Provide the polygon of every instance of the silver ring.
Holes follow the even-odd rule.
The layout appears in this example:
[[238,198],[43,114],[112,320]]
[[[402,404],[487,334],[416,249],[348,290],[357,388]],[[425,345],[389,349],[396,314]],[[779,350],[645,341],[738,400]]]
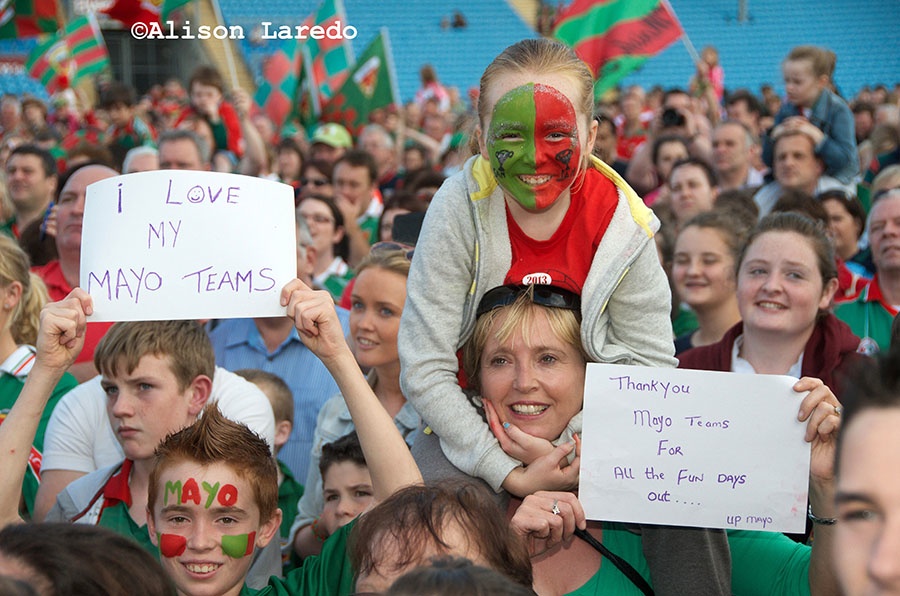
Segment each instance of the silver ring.
[[561,512],[558,506],[558,500],[554,500],[553,505],[551,511],[554,515],[560,515]]
[[841,416],[843,411],[843,407],[839,405],[835,405],[834,408],[834,414],[839,417]]

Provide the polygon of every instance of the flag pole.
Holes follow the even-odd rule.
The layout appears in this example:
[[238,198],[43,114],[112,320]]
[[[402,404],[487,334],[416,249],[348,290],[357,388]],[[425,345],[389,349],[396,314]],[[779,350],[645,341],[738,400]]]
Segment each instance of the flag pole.
[[[223,41],[224,45],[226,61],[231,79],[232,88],[238,88],[239,86],[238,78],[233,54],[233,50],[230,38],[226,37]],[[215,18],[218,24],[225,26],[224,20],[218,0],[211,0],[211,4],[213,9]]]
[[399,99],[399,88],[397,84],[397,78],[388,29],[387,27],[381,27],[380,32],[383,37],[385,49],[385,53],[387,64],[388,74],[392,90],[392,98],[393,102],[398,108],[403,105]]
[[701,61],[699,54],[686,32],[686,30],[668,0],[661,0],[666,6],[671,14],[678,23],[682,31],[681,40],[692,59],[695,64],[699,64]]

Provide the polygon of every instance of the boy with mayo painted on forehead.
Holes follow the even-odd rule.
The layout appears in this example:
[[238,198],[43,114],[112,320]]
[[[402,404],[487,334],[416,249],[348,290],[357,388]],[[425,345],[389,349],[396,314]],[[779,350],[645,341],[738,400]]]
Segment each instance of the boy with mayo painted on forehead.
[[[245,584],[246,576],[262,549],[275,542],[282,514],[277,506],[278,490],[276,465],[266,442],[244,426],[227,420],[213,403],[199,420],[168,436],[150,452],[151,471],[143,489],[144,511],[150,540],[158,548],[162,564],[181,596],[222,596],[286,594],[351,594],[357,581],[384,589],[403,571],[391,565],[390,553],[379,552],[377,569],[387,572],[371,581],[363,571],[355,578],[347,541],[354,524],[347,524],[326,543],[321,557],[312,557],[286,578],[268,577],[268,584],[257,593]],[[383,500],[404,487],[421,484],[421,476],[402,436],[368,385],[344,337],[332,298],[327,292],[313,291],[297,279],[282,289],[282,302],[307,347],[321,359],[337,382],[356,425],[359,442],[369,461],[376,500]],[[18,521],[17,509],[28,446],[32,442],[40,415],[56,383],[84,345],[86,318],[92,311],[92,299],[78,287],[65,300],[48,305],[42,312],[35,367],[5,425],[0,426],[0,469],[20,471],[8,482],[0,483],[0,527]],[[155,401],[150,381],[144,374],[140,382],[146,400]],[[430,527],[439,549],[451,550],[440,538],[445,528]],[[423,562],[431,541],[426,538],[416,552],[416,562]],[[519,544],[510,531],[503,553]],[[526,557],[520,561],[531,570]]]
[[[630,186],[608,165],[590,155],[598,124],[592,119],[593,77],[585,65],[569,48],[548,39],[526,39],[506,49],[488,66],[481,80],[478,135],[480,154],[468,159],[462,171],[446,181],[430,204],[412,262],[399,338],[403,392],[429,426],[424,443],[433,444],[435,435],[446,458],[464,473],[484,479],[495,490],[523,497],[539,490],[571,490],[578,485],[578,457],[569,465],[531,465],[560,453],[550,441],[527,436],[514,425],[501,425],[495,413],[488,411],[488,425],[471,406],[459,383],[457,352],[473,331],[478,303],[488,290],[504,284],[548,284],[582,295],[581,342],[591,361],[665,367],[675,366],[669,318],[670,291],[652,239],[660,223]],[[650,553],[655,584],[697,593],[727,593],[730,568],[724,532],[677,529],[663,531],[645,530],[645,548],[653,551],[651,535],[667,536],[658,560]],[[669,563],[672,549],[690,553],[694,573],[688,573]],[[540,416],[544,413],[524,403],[515,416]],[[580,413],[568,425],[571,432],[581,432]],[[671,532],[679,532],[684,541],[672,541]],[[569,442],[572,433],[563,435],[556,443]],[[696,584],[699,577],[709,578],[710,584]],[[562,449],[570,453],[576,447],[571,443]]]
[[[166,436],[190,425],[202,416],[212,389],[215,361],[212,346],[203,328],[193,321],[132,321],[115,323],[100,342],[94,355],[94,362],[102,376],[101,385],[106,396],[106,407],[109,421],[124,454],[124,460],[77,479],[60,492],[45,521],[62,521],[103,526],[134,539],[155,556],[158,547],[147,524],[148,483],[155,461],[153,453]],[[278,544],[273,545],[252,558],[251,584],[263,586],[270,575],[281,573],[281,558]],[[178,496],[205,501],[230,497],[218,486],[190,485]]]

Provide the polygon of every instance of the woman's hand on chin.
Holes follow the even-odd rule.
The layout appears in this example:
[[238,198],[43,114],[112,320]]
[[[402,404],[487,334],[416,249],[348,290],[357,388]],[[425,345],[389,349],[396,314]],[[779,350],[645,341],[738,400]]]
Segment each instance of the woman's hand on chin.
[[[581,441],[579,435],[574,435],[574,442],[565,443],[554,448],[551,452],[536,459],[529,465],[515,468],[505,479],[502,486],[506,491],[522,499],[539,491],[572,491],[577,489],[580,469],[580,463]],[[569,464],[568,455],[574,450],[575,458]]]
[[545,439],[533,436],[521,430],[517,427],[509,423],[502,423],[496,410],[489,400],[483,399],[483,405],[489,425],[504,452],[511,457],[529,466],[541,457],[551,454],[555,448],[551,442]]
[[814,480],[829,482],[833,480],[834,470],[835,447],[837,432],[840,427],[842,407],[833,392],[819,378],[803,377],[793,387],[794,391],[799,393],[808,392],[802,400],[798,415],[798,420],[807,422],[805,440],[811,444],[810,477]]
[[571,492],[548,492],[540,491],[526,497],[513,516],[510,523],[514,531],[525,540],[531,557],[539,556],[561,543],[569,541],[572,537],[576,528],[586,529],[586,517],[582,506],[577,497]]

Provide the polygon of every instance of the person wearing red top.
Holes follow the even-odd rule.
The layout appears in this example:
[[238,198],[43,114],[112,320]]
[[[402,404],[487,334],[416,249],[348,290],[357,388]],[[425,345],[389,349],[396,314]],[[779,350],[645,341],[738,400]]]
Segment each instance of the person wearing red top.
[[[507,208],[506,216],[512,250],[512,261],[505,280],[506,284],[551,284],[581,294],[582,288],[590,270],[594,255],[607,230],[618,202],[616,187],[611,180],[595,169],[586,170],[582,184],[571,193],[571,203],[556,231],[546,240],[538,240],[530,237],[525,233]],[[585,250],[589,244],[591,250]]]

